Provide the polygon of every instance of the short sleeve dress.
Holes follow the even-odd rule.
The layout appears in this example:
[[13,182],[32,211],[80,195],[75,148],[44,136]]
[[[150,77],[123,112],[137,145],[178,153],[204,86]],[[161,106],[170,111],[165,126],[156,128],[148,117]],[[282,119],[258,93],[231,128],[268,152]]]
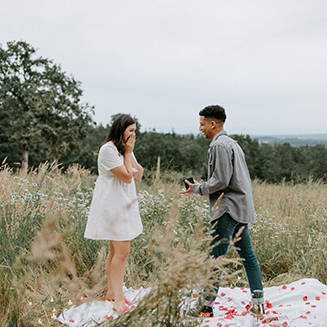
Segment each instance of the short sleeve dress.
[[131,240],[136,237],[142,232],[143,228],[139,212],[139,208],[134,180],[130,183],[125,183],[119,180],[110,170],[124,164],[124,158],[119,152],[113,142],[109,141],[103,145],[100,149],[98,157],[98,175],[93,193],[88,219],[84,235],[85,238],[97,240],[109,240],[122,241]]

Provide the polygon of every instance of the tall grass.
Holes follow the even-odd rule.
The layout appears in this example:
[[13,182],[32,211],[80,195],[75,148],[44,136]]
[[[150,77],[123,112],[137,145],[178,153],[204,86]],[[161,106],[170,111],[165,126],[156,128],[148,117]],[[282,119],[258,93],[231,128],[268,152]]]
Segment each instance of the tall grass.
[[[21,173],[14,174],[4,166],[0,172],[0,289],[0,306],[1,326],[35,326],[41,324],[45,326],[60,326],[52,318],[71,302],[75,304],[103,297],[106,285],[105,274],[106,242],[85,240],[83,234],[95,179],[89,172],[75,165],[63,174],[56,164],[41,166],[27,174]],[[163,182],[165,175],[161,174],[161,179],[138,185],[140,209],[145,232],[132,242],[132,253],[130,257],[125,281],[127,287],[152,286],[152,291],[135,310],[109,325],[116,326],[138,326],[191,326],[190,322],[180,306],[183,296],[199,291],[207,285],[214,262],[207,258],[209,238],[208,206],[206,197],[178,195],[182,185],[172,181],[183,179],[179,173],[168,175],[170,182]],[[266,285],[272,285],[304,277],[314,277],[327,284],[327,262],[326,251],[327,231],[326,184],[320,183],[268,185],[264,183],[254,182],[255,201],[259,220],[251,227],[253,240]],[[239,265],[235,251],[231,248],[227,256],[231,259],[223,268],[224,274],[223,285],[238,286],[247,286],[246,279]]]

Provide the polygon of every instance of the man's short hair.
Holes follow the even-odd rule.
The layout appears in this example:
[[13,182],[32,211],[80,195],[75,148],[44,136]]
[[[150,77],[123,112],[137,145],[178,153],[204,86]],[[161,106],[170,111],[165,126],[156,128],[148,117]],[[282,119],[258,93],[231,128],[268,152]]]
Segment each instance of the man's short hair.
[[222,107],[218,105],[209,105],[211,106],[207,106],[200,111],[199,114],[200,116],[204,116],[206,118],[212,118],[220,121],[225,122],[226,118],[225,109]]

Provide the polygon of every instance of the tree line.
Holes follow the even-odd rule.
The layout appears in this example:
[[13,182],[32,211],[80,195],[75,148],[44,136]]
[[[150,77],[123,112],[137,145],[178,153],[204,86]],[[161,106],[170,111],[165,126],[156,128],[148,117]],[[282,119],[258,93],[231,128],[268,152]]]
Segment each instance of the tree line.
[[[63,71],[60,66],[46,58],[36,56],[36,49],[25,41],[14,41],[0,47],[0,163],[5,162],[13,168],[35,167],[44,162],[58,161],[64,169],[73,163],[77,163],[95,173],[97,172],[97,151],[107,136],[111,122],[106,126],[95,124],[92,118],[93,107],[81,101],[82,94],[81,83]],[[234,135],[233,138],[238,141],[245,153],[251,177],[270,182],[290,181],[301,182],[309,179],[327,181],[327,148],[323,145],[293,147],[287,143],[274,145],[262,143],[246,135]],[[155,170],[160,156],[161,170],[176,171],[192,176],[205,178],[207,169],[207,153],[209,141],[198,135],[179,135],[175,133],[159,133],[154,130],[141,132],[139,121],[135,154],[141,164],[149,171]]]

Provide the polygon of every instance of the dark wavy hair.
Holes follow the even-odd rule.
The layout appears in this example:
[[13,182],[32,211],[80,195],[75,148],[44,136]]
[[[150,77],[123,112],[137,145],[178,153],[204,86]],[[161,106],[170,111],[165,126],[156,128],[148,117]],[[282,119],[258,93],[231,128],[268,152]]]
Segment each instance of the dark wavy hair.
[[125,145],[123,139],[123,134],[128,126],[133,125],[131,124],[136,124],[136,122],[130,115],[126,114],[120,114],[114,121],[110,129],[109,134],[106,140],[106,142],[111,141],[114,143],[118,150],[120,154],[124,155],[125,151]]
[[225,122],[226,118],[225,109],[222,107],[218,105],[211,105],[202,109],[199,113],[200,116],[204,116],[206,118],[213,118],[223,122]]

